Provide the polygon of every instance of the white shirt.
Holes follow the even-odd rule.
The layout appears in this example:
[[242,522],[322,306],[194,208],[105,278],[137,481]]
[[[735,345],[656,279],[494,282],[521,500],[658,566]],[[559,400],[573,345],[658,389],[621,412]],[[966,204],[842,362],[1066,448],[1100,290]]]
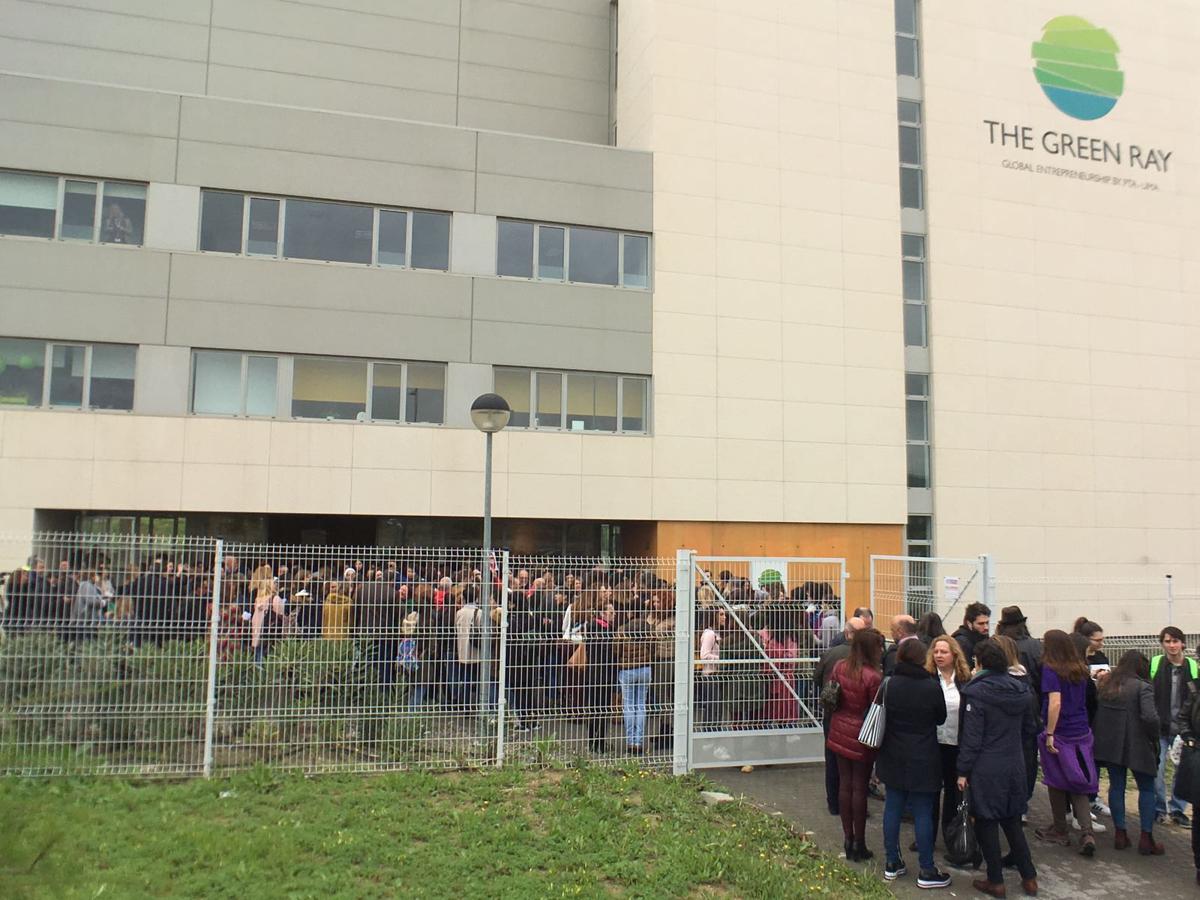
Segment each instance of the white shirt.
[[948,683],[939,671],[937,678],[942,688],[947,714],[945,722],[937,727],[937,739],[939,744],[956,746],[958,742],[960,695],[956,682],[952,677]]

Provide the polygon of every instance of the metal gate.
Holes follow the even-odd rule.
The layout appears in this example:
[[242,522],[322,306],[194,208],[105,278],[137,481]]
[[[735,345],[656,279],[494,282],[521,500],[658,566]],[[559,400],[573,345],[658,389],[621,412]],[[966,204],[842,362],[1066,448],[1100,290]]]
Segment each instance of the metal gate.
[[677,735],[686,753],[676,753],[676,770],[816,761],[823,759],[823,735],[813,671],[821,653],[843,628],[846,576],[845,559],[696,556],[692,551],[679,551],[677,580],[679,620],[693,623],[688,645],[677,654],[676,689]]
[[[975,558],[935,558],[888,556],[872,556],[870,578],[871,608],[875,618],[875,627],[885,632],[891,618],[897,615],[908,614],[919,620],[929,612],[939,615],[947,632],[953,632],[962,621],[965,608],[973,602],[981,602],[994,607],[995,577],[991,556],[982,555]],[[993,610],[993,617],[998,619],[998,610]]]

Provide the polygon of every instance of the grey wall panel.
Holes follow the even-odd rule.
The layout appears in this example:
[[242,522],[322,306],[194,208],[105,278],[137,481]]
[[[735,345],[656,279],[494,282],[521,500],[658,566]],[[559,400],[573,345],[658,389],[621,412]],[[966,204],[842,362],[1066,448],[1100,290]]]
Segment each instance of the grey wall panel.
[[608,91],[606,83],[548,74],[521,69],[475,64],[464,61],[460,67],[459,90],[462,96],[560,111],[564,110],[602,117],[608,116]]
[[521,36],[479,31],[466,27],[462,30],[461,53],[463,64],[508,68],[585,80],[605,85],[606,95],[609,76],[609,48],[587,48],[576,45],[557,44]]
[[114,87],[5,75],[0,77],[0,119],[30,123],[67,126],[73,128],[141,136],[154,136],[174,139],[178,129],[179,98],[165,93],[130,90]]
[[168,254],[139,248],[14,238],[0,238],[0,283],[8,286],[128,295],[165,298],[167,289],[170,259]]
[[407,205],[434,209],[470,211],[474,205],[474,179],[471,173],[451,169],[414,166],[265,149],[180,141],[178,179],[182,183],[299,196],[315,196],[369,203]]
[[0,150],[0,167],[39,170],[53,173],[167,182],[174,182],[176,143],[173,139],[153,138],[102,132],[83,132],[63,126],[48,126],[22,123],[0,122],[3,132],[3,146]]
[[584,144],[547,141],[513,134],[480,133],[478,144],[478,170],[491,174],[511,175],[645,192],[653,190],[653,154],[646,152],[594,146]]
[[609,44],[609,0],[579,0],[566,4],[535,4],[505,0],[462,0],[462,24],[464,28],[535,38],[549,42],[578,45],[585,47],[606,49]]
[[209,30],[205,24],[174,21],[162,18],[120,14],[96,9],[83,9],[67,4],[41,2],[37,0],[0,0],[0,16],[6,36],[43,43],[113,51],[130,56],[145,55],[182,61],[205,62]]
[[444,361],[464,361],[470,337],[470,321],[331,309],[296,309],[285,311],[276,305],[185,300],[172,300],[167,331],[168,341],[190,346],[238,349],[250,348],[276,352]]
[[215,99],[184,98],[182,105],[181,139],[293,151],[336,157],[364,159],[470,171],[475,167],[475,135],[463,129],[330,113],[273,107]]
[[608,143],[608,117],[506,103],[461,96],[458,105],[458,123],[465,127],[518,133],[570,140],[604,144]]
[[652,298],[650,292],[601,287],[531,282],[517,279],[479,278],[475,284],[474,317],[478,320],[535,324],[558,325],[581,328],[648,333],[652,330]]
[[473,362],[498,365],[535,366],[591,371],[606,371],[637,374],[649,374],[651,370],[651,335],[639,333],[486,321],[477,318],[473,324]]
[[476,211],[501,216],[651,232],[653,224],[653,195],[649,192],[622,190],[568,182],[563,182],[479,173]]
[[48,53],[46,44],[5,36],[0,38],[0,58],[8,71],[28,74],[184,92],[203,93],[205,65],[203,61],[184,60],[130,53],[123,51],[69,46],[55,42],[53,53]]
[[244,31],[261,36],[274,35],[320,42],[334,49],[338,44],[344,47],[383,50],[395,55],[407,55],[415,58],[454,60],[457,55],[457,4],[445,0],[420,4],[384,0],[376,3],[299,4],[282,0],[215,0],[213,6],[214,50],[218,32]]
[[470,280],[462,277],[406,270],[393,270],[360,266],[232,257],[212,254],[176,254],[173,260],[171,300],[212,300],[239,306],[247,303],[278,307],[281,313],[325,309],[336,313],[351,311],[464,320],[470,317]]
[[151,345],[143,344],[138,348],[135,377],[134,412],[146,415],[185,415],[188,409],[188,391],[190,379],[191,354],[190,347]]
[[165,329],[166,305],[165,299],[124,295],[119,293],[72,292],[60,290],[0,285],[0,329],[5,335],[53,339],[126,343],[149,343],[162,341]]
[[303,76],[215,65],[209,68],[209,95],[315,109],[341,111],[453,125],[455,116],[455,99],[453,95],[427,93],[375,85],[367,85]]
[[453,95],[455,90],[455,45],[451,45],[449,58],[413,55],[339,43],[332,37],[325,41],[276,36],[271,33],[251,33],[214,27],[210,58],[212,63],[290,74],[302,74],[360,84],[371,84]]

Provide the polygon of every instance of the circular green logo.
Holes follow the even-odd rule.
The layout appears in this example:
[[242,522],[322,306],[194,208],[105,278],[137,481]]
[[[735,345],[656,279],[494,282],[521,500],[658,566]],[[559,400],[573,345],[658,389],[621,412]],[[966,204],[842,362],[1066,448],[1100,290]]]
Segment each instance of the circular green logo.
[[1120,70],[1117,57],[1119,46],[1109,32],[1077,16],[1060,16],[1047,23],[1041,40],[1032,44],[1032,55],[1036,63],[1034,73],[1038,83],[1050,101],[1063,113],[1080,120],[1094,120],[1103,117],[1114,108],[1124,89],[1124,73]]

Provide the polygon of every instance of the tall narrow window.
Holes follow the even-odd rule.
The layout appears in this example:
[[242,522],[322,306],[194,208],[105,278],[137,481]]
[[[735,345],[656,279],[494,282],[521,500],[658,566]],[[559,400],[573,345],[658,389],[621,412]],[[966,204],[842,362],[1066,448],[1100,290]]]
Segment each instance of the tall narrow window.
[[442,365],[410,363],[407,368],[407,378],[405,404],[405,421],[412,423],[442,424],[444,417],[445,369]]
[[72,180],[67,179],[64,188],[63,211],[60,236],[64,239],[91,241],[95,236],[97,189],[97,182]]
[[100,229],[100,241],[104,243],[115,243],[141,245],[143,241],[145,219],[146,185],[115,182],[105,182],[103,191],[102,210]]
[[429,212],[414,212],[412,230],[412,267],[418,268],[447,271],[449,267],[449,247],[451,218],[449,214]]
[[622,419],[621,426],[622,431],[631,432],[646,432],[647,383],[644,378],[621,378]]
[[247,245],[246,249],[248,254],[278,256],[279,200],[255,197],[250,199],[248,224]]
[[647,236],[626,234],[623,238],[623,266],[622,283],[624,287],[645,288],[649,286],[649,240]]
[[534,226],[533,223],[502,220],[498,224],[498,250],[497,273],[502,276],[531,278],[533,274]]
[[558,428],[562,426],[562,375],[557,373],[536,372],[537,413],[536,427],[547,427]]
[[78,408],[83,407],[86,363],[86,347],[78,345],[53,345],[51,357],[50,393],[49,401],[51,406]]
[[240,415],[242,410],[242,354],[216,351],[196,351],[193,356],[193,374],[192,409],[194,413],[214,415]]
[[407,266],[408,216],[407,212],[392,210],[380,210],[379,216],[378,261],[379,265],[400,266]]
[[0,406],[40,406],[42,402],[46,348],[45,341],[0,338]]
[[276,357],[250,355],[246,360],[246,378],[244,411],[247,416],[274,417],[278,414],[277,379],[278,361]]
[[565,229],[556,227],[539,226],[538,275],[540,279],[563,281],[565,270]]
[[508,402],[511,412],[509,423],[510,427],[527,428],[530,424],[530,384],[531,372],[527,369],[507,369],[497,368],[494,374],[494,390]]
[[372,368],[372,377],[371,394],[372,398],[371,418],[376,421],[397,422],[401,420],[401,405],[403,385],[403,365],[375,363]]
[[573,227],[570,231],[570,246],[569,280],[573,282],[616,286],[619,282],[618,267],[618,233],[596,229]]
[[124,345],[93,345],[89,379],[88,404],[90,409],[120,410],[129,411],[133,409],[136,358],[136,347]]
[[200,238],[200,250],[233,253],[242,253],[242,246],[244,207],[244,198],[243,194],[206,190],[202,194]]

